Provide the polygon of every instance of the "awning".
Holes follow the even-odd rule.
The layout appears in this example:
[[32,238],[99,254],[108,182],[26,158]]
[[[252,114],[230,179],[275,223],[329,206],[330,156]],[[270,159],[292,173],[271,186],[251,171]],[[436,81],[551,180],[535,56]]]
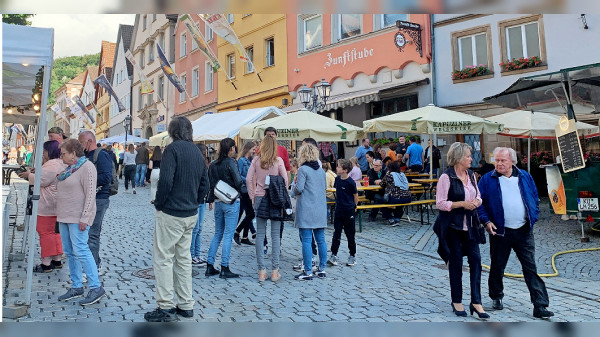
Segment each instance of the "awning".
[[[327,100],[327,103],[323,109],[318,109],[319,112],[338,109],[361,104],[379,101],[396,97],[407,89],[425,84],[429,84],[429,79],[425,78],[420,80],[401,84],[394,84],[345,93],[332,96]],[[298,111],[304,108],[303,104],[299,103],[282,109],[288,113]]]

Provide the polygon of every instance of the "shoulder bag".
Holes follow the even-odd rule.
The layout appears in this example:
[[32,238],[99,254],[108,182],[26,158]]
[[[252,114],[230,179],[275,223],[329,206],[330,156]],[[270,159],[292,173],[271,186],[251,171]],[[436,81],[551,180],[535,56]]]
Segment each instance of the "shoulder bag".
[[[219,180],[216,185],[214,189],[214,193],[217,198],[221,201],[228,204],[233,204],[237,200],[239,196],[239,192],[224,181],[223,180]],[[230,169],[228,165],[228,173]]]

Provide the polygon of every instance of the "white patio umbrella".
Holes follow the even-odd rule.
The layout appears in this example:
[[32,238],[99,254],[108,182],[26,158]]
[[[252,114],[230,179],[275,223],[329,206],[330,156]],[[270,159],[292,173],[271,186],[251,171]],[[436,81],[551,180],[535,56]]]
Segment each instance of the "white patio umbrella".
[[[369,120],[363,121],[363,127],[365,132],[383,132],[387,131],[415,133],[434,135],[441,134],[482,134],[480,133],[494,134],[500,132],[503,128],[502,124],[471,115],[438,107],[432,104],[427,105],[427,106],[411,110]],[[430,177],[432,177],[433,165],[433,161],[430,159]]]

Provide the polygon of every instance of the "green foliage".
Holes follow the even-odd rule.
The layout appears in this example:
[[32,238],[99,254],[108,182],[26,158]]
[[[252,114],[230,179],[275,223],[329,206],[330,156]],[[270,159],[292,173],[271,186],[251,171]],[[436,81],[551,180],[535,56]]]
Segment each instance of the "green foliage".
[[2,14],[2,22],[10,24],[31,26],[31,22],[29,19],[35,14]]
[[54,93],[60,87],[74,78],[85,70],[87,66],[98,65],[100,53],[88,55],[63,57],[55,59],[53,64],[51,82],[49,105],[54,104],[55,100]]

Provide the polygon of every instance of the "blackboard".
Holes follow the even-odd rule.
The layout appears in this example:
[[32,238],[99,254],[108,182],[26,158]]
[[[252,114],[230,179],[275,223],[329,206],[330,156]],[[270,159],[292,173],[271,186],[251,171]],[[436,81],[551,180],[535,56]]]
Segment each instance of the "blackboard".
[[582,152],[578,138],[576,132],[569,132],[565,134],[557,137],[564,172],[568,172],[585,167],[582,156]]

